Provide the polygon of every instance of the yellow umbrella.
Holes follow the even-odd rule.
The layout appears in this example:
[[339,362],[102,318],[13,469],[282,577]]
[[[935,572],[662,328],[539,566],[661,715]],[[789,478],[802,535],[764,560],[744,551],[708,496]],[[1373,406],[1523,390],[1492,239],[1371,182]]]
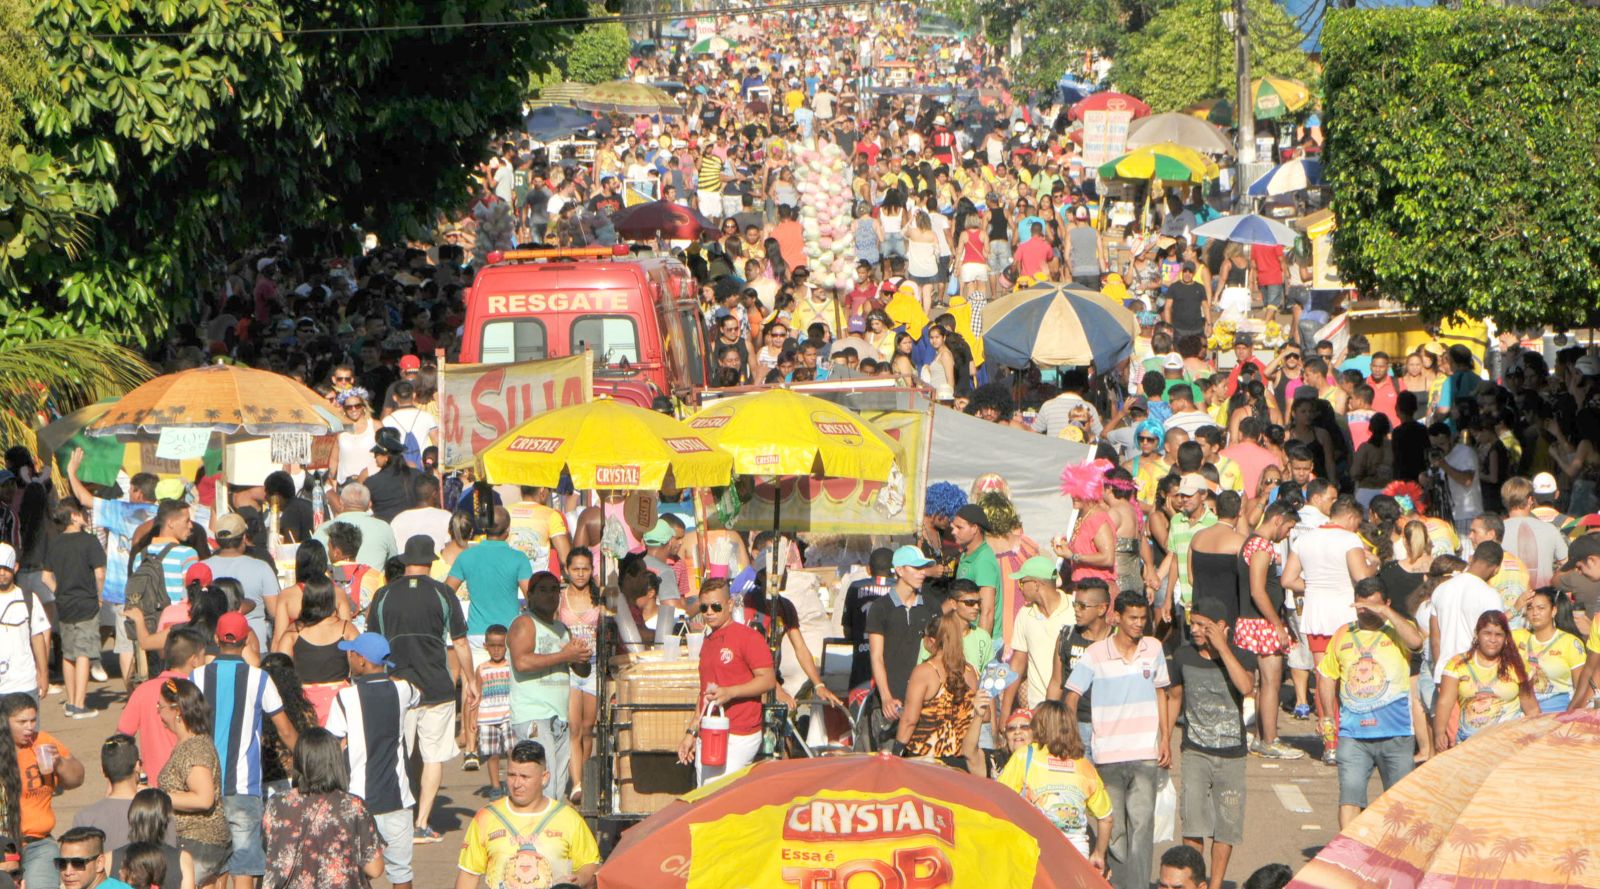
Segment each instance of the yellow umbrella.
[[1157,180],[1173,182],[1202,182],[1216,177],[1219,171],[1216,163],[1193,149],[1169,141],[1136,149],[1099,167],[1100,179]]
[[655,490],[661,488],[669,473],[677,487],[706,487],[728,484],[732,473],[732,458],[674,417],[608,399],[548,411],[507,432],[477,457],[481,473],[493,483],[555,487],[565,469],[576,489]]
[[1252,81],[1251,91],[1255,117],[1259,119],[1275,119],[1300,110],[1310,104],[1311,96],[1309,89],[1300,81],[1284,78],[1266,77]]
[[845,407],[823,399],[779,388],[718,401],[690,418],[687,426],[733,456],[734,471],[741,474],[773,476],[823,476],[887,482],[895,465],[898,448],[887,435]]

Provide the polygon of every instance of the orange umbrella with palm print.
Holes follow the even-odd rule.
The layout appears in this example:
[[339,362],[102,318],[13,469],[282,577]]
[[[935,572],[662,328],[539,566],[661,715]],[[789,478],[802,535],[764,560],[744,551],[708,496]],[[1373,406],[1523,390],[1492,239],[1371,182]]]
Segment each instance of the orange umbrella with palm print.
[[1423,765],[1380,797],[1297,874],[1289,889],[1353,889],[1443,887],[1494,889],[1600,889],[1600,823],[1588,816],[1592,793],[1586,779],[1600,770],[1600,711],[1587,710],[1518,720],[1491,728]]

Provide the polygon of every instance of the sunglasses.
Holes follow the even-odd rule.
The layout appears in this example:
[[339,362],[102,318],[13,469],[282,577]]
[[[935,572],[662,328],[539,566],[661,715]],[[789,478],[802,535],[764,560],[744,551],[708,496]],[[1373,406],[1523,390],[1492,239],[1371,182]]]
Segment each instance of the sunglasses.
[[345,404],[345,410],[356,409],[363,409],[367,406],[361,402],[349,402]]
[[334,382],[354,382],[354,376],[336,376],[333,378]]
[[69,869],[78,870],[86,870],[91,862],[96,859],[93,857],[55,857],[54,862],[55,866],[58,871],[64,871]]
[[1145,442],[1156,442],[1159,440],[1153,436],[1138,436],[1138,441]]
[[721,603],[713,603],[703,602],[699,604],[699,611],[703,614],[708,612],[717,613],[723,613],[725,606]]
[[1093,603],[1089,603],[1074,601],[1073,606],[1074,609],[1086,609],[1094,607]]

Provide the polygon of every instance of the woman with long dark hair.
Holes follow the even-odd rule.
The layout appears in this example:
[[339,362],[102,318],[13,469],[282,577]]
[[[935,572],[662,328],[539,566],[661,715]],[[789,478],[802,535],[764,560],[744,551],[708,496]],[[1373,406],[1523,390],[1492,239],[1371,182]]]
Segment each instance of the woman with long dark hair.
[[977,674],[964,657],[963,640],[968,628],[964,620],[952,611],[931,620],[924,629],[923,643],[930,659],[914,668],[909,680],[897,736],[906,757],[934,759],[979,776],[985,775],[982,756],[977,744],[980,727],[976,714]]
[[163,877],[156,883],[162,889],[195,889],[194,861],[191,855],[176,845],[173,824],[174,812],[171,799],[165,791],[155,788],[146,788],[136,793],[128,808],[129,845],[112,850],[112,872],[121,872],[129,849],[135,845],[155,846],[159,849],[165,864]]
[[179,848],[188,852],[194,861],[195,885],[204,889],[218,889],[227,877],[227,864],[231,851],[231,838],[222,805],[220,761],[212,737],[212,711],[198,687],[188,679],[173,678],[163,681],[159,691],[158,711],[163,725],[179,740],[158,778],[158,786],[170,796],[174,810]]
[[1573,619],[1574,606],[1570,593],[1551,587],[1542,587],[1532,592],[1523,612],[1527,627],[1513,631],[1512,637],[1515,648],[1524,660],[1535,697],[1542,713],[1564,712],[1571,700],[1575,681],[1580,674],[1587,658],[1584,642]]
[[273,623],[276,628],[274,640],[298,619],[302,605],[303,587],[309,580],[330,575],[331,565],[327,550],[322,542],[313,538],[299,545],[295,554],[294,583],[279,592]]
[[[288,654],[273,651],[263,659],[262,666],[282,699],[284,710],[298,734],[320,725],[319,717],[324,718],[308,697],[295,663]],[[288,789],[290,785],[293,751],[283,743],[275,725],[269,720],[262,724],[262,780],[269,798]]]
[[300,617],[274,642],[273,651],[290,657],[299,682],[304,682],[305,693],[315,707],[316,724],[325,723],[329,709],[339,689],[345,685],[349,672],[346,654],[338,648],[340,642],[354,638],[359,634],[353,624],[338,614],[336,590],[328,577],[318,577],[303,584]]
[[[1518,717],[1539,715],[1540,709],[1527,670],[1504,613],[1492,609],[1481,614],[1475,626],[1474,639],[1469,650],[1452,658],[1447,664],[1440,680],[1433,725],[1435,751],[1444,752],[1482,730]],[[1459,727],[1453,735],[1449,730],[1452,719],[1459,712]]]
[[371,881],[384,874],[383,844],[374,820],[362,800],[348,793],[350,776],[346,756],[339,739],[325,729],[313,727],[302,733],[295,748],[293,768],[295,788],[269,799],[262,821],[263,837],[267,861],[264,884],[279,889],[367,889]]
[[[603,613],[601,591],[595,581],[593,555],[586,549],[574,548],[567,555],[558,618],[571,632],[574,638],[584,640],[593,647],[598,623]],[[596,689],[593,670],[596,665],[591,657],[591,671],[587,677],[573,676],[569,700],[569,713],[571,728],[571,754],[572,796],[580,799],[584,763],[592,750],[597,711]]]

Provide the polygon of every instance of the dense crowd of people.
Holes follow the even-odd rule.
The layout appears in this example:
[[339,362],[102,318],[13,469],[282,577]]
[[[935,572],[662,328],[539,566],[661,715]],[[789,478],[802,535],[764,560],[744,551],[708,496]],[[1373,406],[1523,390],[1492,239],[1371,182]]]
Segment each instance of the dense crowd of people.
[[[762,756],[768,694],[826,721],[829,736],[857,749],[886,749],[992,778],[1031,801],[1119,889],[1221,887],[1232,851],[1245,842],[1245,761],[1315,756],[1336,769],[1342,826],[1367,806],[1372,773],[1388,788],[1421,762],[1500,722],[1589,705],[1600,659],[1600,358],[1574,346],[1549,358],[1508,336],[1484,350],[1429,334],[1401,353],[1317,337],[1341,296],[1312,290],[1306,258],[1280,247],[1200,241],[1190,230],[1215,213],[1201,188],[1163,196],[1158,219],[1113,230],[1059,105],[1012,95],[1000,56],[980,40],[916,37],[911,14],[870,21],[810,12],[764,20],[761,36],[718,55],[664,49],[632,59],[634,79],[681,84],[685,115],[597,121],[592,160],[560,162],[549,146],[508,138],[483,171],[482,206],[505,205],[518,244],[614,244],[623,183],[700,210],[717,226],[676,249],[700,286],[712,380],[719,387],[889,375],[998,426],[1089,444],[1094,459],[1062,470],[1072,527],[1026,528],[1002,477],[929,485],[919,533],[853,554],[790,542],[778,565],[841,568],[838,620],[855,651],[848,702],[827,691],[791,601],[762,594],[771,535],[704,531],[727,554],[728,578],[701,577],[696,535],[663,491],[659,517],[550,488],[508,488],[438,472],[435,352],[456,353],[472,266],[498,236],[468,224],[437,247],[378,248],[320,262],[285,241],[240,258],[191,321],[175,325],[150,356],[169,371],[220,359],[273,369],[316,387],[348,422],[317,469],[290,465],[252,486],[126,473],[115,486],[83,481],[81,452],[57,463],[13,447],[0,478],[0,715],[0,871],[34,889],[114,887],[411,886],[414,847],[443,839],[433,812],[446,766],[483,771],[489,802],[466,823],[456,887],[593,885],[601,851],[577,808],[596,731],[597,634],[639,651],[687,626],[699,639],[702,697],[728,716],[727,753],[710,765],[692,719],[677,752],[707,782]],[[1141,325],[1131,360],[1114,368],[1006,369],[983,360],[983,307],[1016,285],[1068,280],[1125,301]],[[814,282],[794,162],[824,142],[847,156],[853,279]],[[120,698],[115,730],[98,750],[107,793],[62,830],[52,806],[92,768],[42,725],[92,717],[90,686]],[[1177,764],[1179,846],[1154,856],[1157,789]],[[788,638],[813,695],[798,702],[768,639]],[[883,62],[910,60],[923,94],[877,90]],[[1316,720],[1320,743],[1284,738],[1284,720]],[[1278,889],[1289,871],[1274,865],[1243,885]],[[1313,152],[1321,136],[1313,121],[1299,133]],[[283,576],[272,556],[293,547]]]

